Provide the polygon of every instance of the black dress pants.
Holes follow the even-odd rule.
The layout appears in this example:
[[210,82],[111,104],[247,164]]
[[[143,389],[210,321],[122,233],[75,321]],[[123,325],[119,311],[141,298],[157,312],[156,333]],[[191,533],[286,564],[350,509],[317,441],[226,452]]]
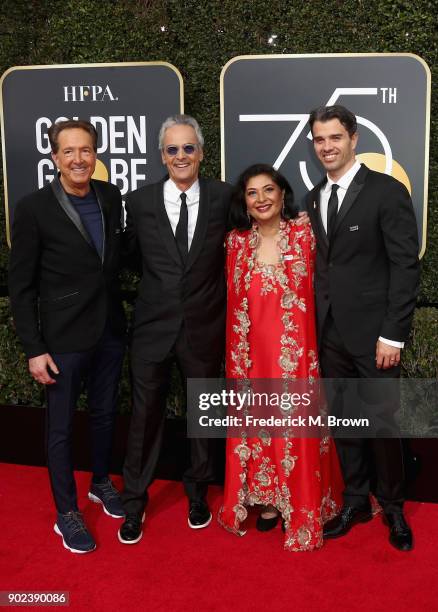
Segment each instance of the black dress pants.
[[74,411],[80,394],[84,388],[87,392],[87,400],[89,411],[91,439],[93,477],[100,478],[108,475],[113,434],[113,429],[117,405],[119,383],[126,342],[106,328],[98,344],[90,350],[72,353],[50,353],[60,372],[54,376],[56,383],[46,386],[47,402],[46,433],[48,466],[51,485],[57,511],[63,513],[78,509],[76,487],[73,471],[72,440]]
[[[369,439],[357,438],[339,438],[335,440],[345,484],[344,504],[358,508],[363,508],[369,506],[369,493],[373,491],[385,513],[401,512],[405,497],[404,490],[404,470],[401,440],[397,438],[374,437]],[[342,378],[373,379],[396,378],[400,377],[400,366],[384,370],[376,369],[375,355],[354,356],[349,353],[343,343],[330,312],[329,311],[324,327],[320,350],[320,361],[323,378]]]
[[[212,355],[210,359],[202,359],[194,354],[188,343],[184,327],[182,327],[174,346],[165,360],[158,363],[144,360],[131,353],[131,366],[133,397],[133,409],[130,426],[127,451],[123,472],[125,488],[121,495],[127,513],[142,513],[148,501],[147,489],[153,480],[161,448],[166,412],[166,400],[169,388],[172,365],[176,362],[183,378],[183,383],[185,388],[187,378],[219,378],[222,354]],[[208,484],[214,479],[212,441],[208,439],[190,439],[190,465],[183,475],[184,489],[190,501],[205,500]]]

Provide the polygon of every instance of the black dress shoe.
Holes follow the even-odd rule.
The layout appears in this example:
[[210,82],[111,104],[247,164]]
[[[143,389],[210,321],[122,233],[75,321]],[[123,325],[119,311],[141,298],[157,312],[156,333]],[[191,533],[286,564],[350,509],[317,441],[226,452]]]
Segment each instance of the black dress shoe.
[[192,529],[199,529],[207,527],[210,523],[212,519],[212,515],[206,502],[202,500],[197,500],[195,501],[190,501],[189,505],[189,509],[188,524]]
[[140,541],[142,537],[142,525],[144,521],[145,517],[145,513],[127,513],[125,520],[120,528],[118,532],[118,538],[121,543],[126,544],[134,544]]
[[348,533],[353,526],[359,523],[364,523],[370,521],[372,518],[372,513],[369,508],[361,509],[349,506],[344,506],[339,514],[324,525],[323,532],[323,537],[327,539],[340,537]]
[[410,551],[413,547],[413,539],[412,532],[405,519],[402,513],[386,513],[384,516],[384,522],[390,527],[390,532],[389,541],[395,548],[401,551]]
[[279,514],[273,517],[265,518],[260,514],[257,518],[256,525],[256,529],[261,532],[266,532],[274,529],[277,525],[279,518]]

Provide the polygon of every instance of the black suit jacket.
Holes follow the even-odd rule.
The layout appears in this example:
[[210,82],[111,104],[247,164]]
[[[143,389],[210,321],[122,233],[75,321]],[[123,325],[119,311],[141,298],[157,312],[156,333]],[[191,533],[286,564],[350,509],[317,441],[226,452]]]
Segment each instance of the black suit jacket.
[[219,181],[200,178],[200,200],[196,227],[186,266],[182,263],[164,204],[163,188],[164,180],[141,188],[128,195],[126,202],[127,217],[124,240],[127,253],[132,256],[139,251],[142,264],[142,278],[139,286],[133,325],[132,354],[148,361],[160,362],[169,354],[183,322],[192,351],[201,358],[209,358],[213,352],[223,352],[225,331],[226,290],[224,276],[224,240],[227,224],[230,190],[228,185]]
[[321,339],[324,322],[330,306],[336,326],[346,347],[352,355],[373,354],[378,336],[397,341],[405,341],[409,334],[419,283],[419,271],[417,226],[410,196],[404,185],[390,176],[370,170],[363,164],[348,189],[337,216],[333,237],[329,244],[322,222],[319,203],[321,187],[325,184],[326,178],[308,194],[306,201],[307,208],[317,240],[317,251],[315,283],[318,334]]
[[118,275],[121,237],[121,217],[122,207],[120,191],[114,186],[106,182],[92,180],[91,184],[101,208],[104,231],[104,245],[102,258],[97,252],[75,208],[64,191],[57,177],[53,182],[23,199],[17,204],[12,230],[9,276],[9,291],[12,310],[17,332],[28,358],[48,352],[73,352],[86,350],[94,346],[101,336],[107,320],[115,333],[123,334],[125,327],[124,316],[120,298]]

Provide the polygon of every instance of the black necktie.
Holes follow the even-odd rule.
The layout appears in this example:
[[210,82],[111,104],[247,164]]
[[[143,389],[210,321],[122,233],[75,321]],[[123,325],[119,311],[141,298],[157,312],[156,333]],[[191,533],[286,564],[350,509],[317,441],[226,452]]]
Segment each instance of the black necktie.
[[183,191],[180,195],[181,201],[180,211],[180,215],[178,223],[175,234],[176,243],[182,260],[185,265],[188,255],[188,211],[186,202],[187,196]]
[[337,192],[339,185],[333,183],[330,197],[328,202],[327,217],[327,234],[329,241],[331,238],[334,230],[336,218],[338,210],[338,199]]

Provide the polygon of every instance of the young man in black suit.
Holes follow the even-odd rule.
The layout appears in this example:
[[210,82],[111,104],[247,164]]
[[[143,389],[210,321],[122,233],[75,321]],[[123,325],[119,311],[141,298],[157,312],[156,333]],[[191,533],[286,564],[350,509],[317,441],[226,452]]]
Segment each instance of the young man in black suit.
[[[327,172],[327,176],[308,194],[306,204],[317,241],[315,288],[321,367],[324,378],[379,379],[400,377],[400,350],[409,334],[418,289],[419,273],[417,228],[411,200],[406,187],[392,177],[370,170],[355,159],[355,150],[358,138],[356,117],[343,106],[319,107],[311,113],[309,121],[316,155]],[[412,533],[403,516],[404,479],[401,443],[399,439],[377,437],[373,439],[336,439],[337,446],[345,483],[344,504],[340,514],[324,526],[324,537],[333,538],[346,534],[354,524],[372,519],[369,494],[374,469],[376,478],[376,494],[390,528],[390,543],[398,549],[406,551],[412,549]],[[394,409],[389,399],[379,396],[383,412]]]
[[77,400],[85,383],[87,390],[91,427],[93,476],[89,494],[90,499],[102,504],[106,514],[119,518],[125,514],[119,496],[108,476],[110,455],[120,373],[124,351],[125,321],[119,293],[119,264],[122,204],[119,190],[111,184],[91,179],[96,164],[97,132],[89,122],[68,120],[52,125],[49,131],[53,159],[60,173],[52,182],[19,202],[14,215],[9,277],[10,302],[17,332],[29,361],[30,373],[36,381],[47,386],[47,451],[49,474],[57,512],[55,532],[62,536],[64,546],[73,552],[84,553],[94,550],[95,542],[85,525],[78,507],[72,460],[72,436],[73,416]]
[[[131,355],[133,394],[133,408],[124,473],[125,488],[122,497],[127,516],[117,536],[122,543],[133,544],[141,540],[148,485],[152,482],[161,446],[168,388],[172,363],[177,362],[184,378],[219,378],[224,346],[226,295],[224,273],[224,237],[226,229],[230,188],[223,182],[199,178],[199,169],[203,156],[203,137],[197,121],[186,114],[167,118],[160,129],[159,148],[169,176],[158,183],[144,187],[128,195],[126,202],[127,223],[124,235],[128,252],[141,254],[142,274],[135,311]],[[183,476],[185,490],[189,500],[188,525],[194,529],[207,527],[212,518],[206,499],[207,483],[213,479],[212,458],[209,439],[191,439],[191,464]]]

